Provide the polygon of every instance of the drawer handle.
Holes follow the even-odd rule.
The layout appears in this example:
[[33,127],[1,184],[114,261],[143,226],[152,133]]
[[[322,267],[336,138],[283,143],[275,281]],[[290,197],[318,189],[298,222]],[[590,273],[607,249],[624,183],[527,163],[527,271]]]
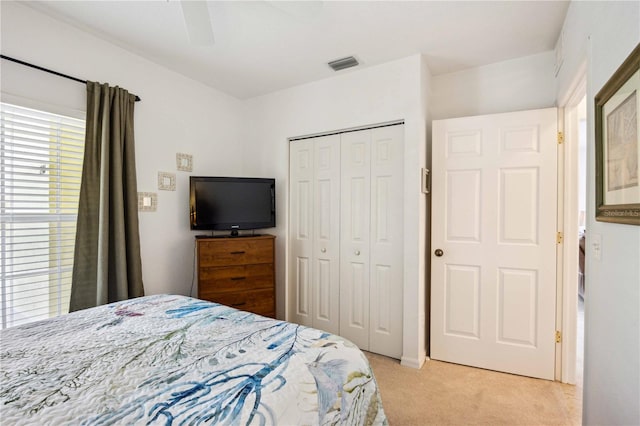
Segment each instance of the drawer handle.
[[246,252],[244,251],[234,251],[229,254],[235,255],[242,254],[243,254]]
[[246,305],[246,302],[241,302],[243,303],[238,303],[232,304],[232,307],[238,307]]
[[244,277],[232,277],[231,280],[236,281],[240,280],[244,280],[247,278],[243,276]]

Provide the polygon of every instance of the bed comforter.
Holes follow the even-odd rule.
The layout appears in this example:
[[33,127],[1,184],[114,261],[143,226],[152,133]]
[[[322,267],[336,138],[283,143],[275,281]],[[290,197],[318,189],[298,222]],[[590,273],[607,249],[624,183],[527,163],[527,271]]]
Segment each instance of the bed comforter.
[[263,317],[221,305],[181,296],[158,295],[139,298],[98,307],[2,331],[0,358],[0,414],[3,424],[87,424],[275,424],[282,425],[325,424],[387,424],[373,373],[363,353],[351,343],[339,337],[315,329]]

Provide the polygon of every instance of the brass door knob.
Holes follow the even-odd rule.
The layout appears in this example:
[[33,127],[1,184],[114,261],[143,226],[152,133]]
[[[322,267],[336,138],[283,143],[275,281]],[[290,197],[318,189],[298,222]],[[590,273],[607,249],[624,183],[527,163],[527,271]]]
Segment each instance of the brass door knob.
[[444,253],[443,250],[439,249],[436,249],[434,252],[435,256],[439,257],[443,256]]

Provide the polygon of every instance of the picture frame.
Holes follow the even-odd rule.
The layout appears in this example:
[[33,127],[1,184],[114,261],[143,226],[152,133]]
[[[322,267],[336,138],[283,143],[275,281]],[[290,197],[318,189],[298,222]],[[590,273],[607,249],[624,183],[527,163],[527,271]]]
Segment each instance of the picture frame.
[[155,212],[157,209],[157,194],[149,192],[138,192],[138,212]]
[[595,217],[597,221],[636,225],[640,225],[640,48],[640,43],[632,52],[601,89],[595,97],[595,159],[596,163],[595,190]]
[[176,191],[176,177],[175,173],[165,172],[158,172],[158,189],[168,191]]
[[176,166],[178,171],[182,171],[191,172],[193,171],[193,158],[191,154],[181,153],[176,153]]

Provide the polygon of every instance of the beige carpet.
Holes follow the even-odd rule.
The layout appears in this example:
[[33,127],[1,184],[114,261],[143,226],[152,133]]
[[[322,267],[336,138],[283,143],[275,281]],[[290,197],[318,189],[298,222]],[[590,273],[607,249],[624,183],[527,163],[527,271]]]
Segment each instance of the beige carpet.
[[419,370],[401,366],[397,360],[366,352],[380,388],[384,409],[391,426],[431,425],[581,425],[581,387],[496,372],[430,360]]

